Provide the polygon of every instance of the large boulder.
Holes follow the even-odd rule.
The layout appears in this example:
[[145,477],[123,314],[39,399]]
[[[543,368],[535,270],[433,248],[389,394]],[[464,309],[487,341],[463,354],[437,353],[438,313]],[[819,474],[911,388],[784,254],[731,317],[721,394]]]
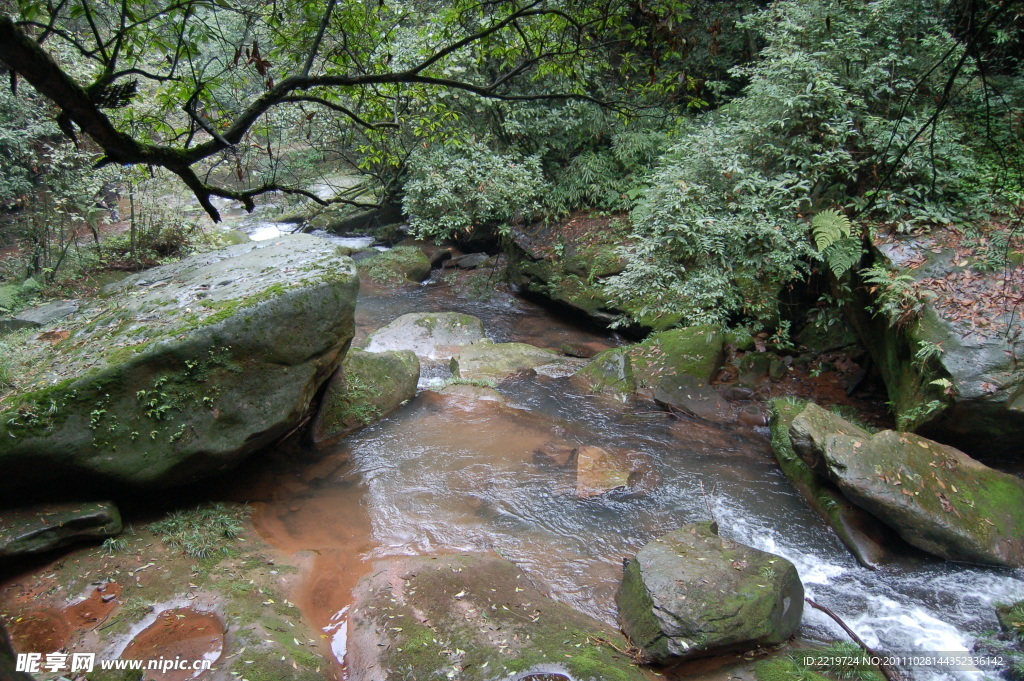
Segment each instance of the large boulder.
[[1024,567],[1024,480],[987,467],[954,448],[913,434],[886,430],[872,436],[835,434],[826,438],[822,453],[829,476],[848,498],[888,524],[910,544],[947,559],[962,560],[1009,567]]
[[45,334],[28,343],[17,389],[0,393],[0,495],[53,495],[66,488],[151,488],[182,484],[225,471],[255,451],[283,436],[301,422],[322,383],[335,371],[353,335],[353,313],[359,283],[351,260],[337,255],[331,243],[304,234],[234,246],[142,272],[110,286],[103,297],[87,301],[78,312],[62,321],[62,334]]
[[714,523],[698,523],[685,526],[647,543],[627,565],[616,598],[623,632],[654,662],[665,663],[779,644],[790,638],[799,626],[802,614],[804,591],[795,567],[784,558],[736,543],[718,535]]
[[333,440],[381,418],[415,395],[420,372],[420,365],[416,355],[409,350],[377,353],[372,353],[353,349],[349,351],[337,373],[330,380],[312,429],[314,442],[319,443]]
[[122,527],[121,516],[116,506],[109,502],[51,504],[0,511],[0,559],[44,552],[82,541],[95,541],[120,534]]
[[798,447],[810,461],[821,462],[821,452],[826,438],[835,433],[860,434],[870,438],[869,433],[815,404],[782,399],[772,401],[770,426],[772,448],[783,472],[812,509],[831,527],[837,536],[861,565],[873,569],[892,561],[903,544],[891,529],[872,515],[846,498],[836,485],[829,480],[820,464],[818,470],[811,467],[797,452]]
[[365,348],[368,352],[380,352],[398,350],[409,350],[420,356],[428,359],[449,358],[463,347],[484,340],[485,334],[482,322],[477,317],[455,312],[443,312],[437,313],[422,312],[404,314],[371,334],[366,341]]
[[469,380],[500,381],[522,371],[534,370],[538,373],[551,376],[569,376],[581,366],[582,360],[565,357],[554,351],[537,347],[523,343],[493,343],[489,341],[482,341],[464,348],[450,360],[450,368],[454,377]]
[[624,638],[607,626],[543,595],[513,563],[486,555],[462,554],[400,558],[378,562],[356,587],[348,633],[347,662],[351,681],[396,681],[402,679],[456,678],[465,681],[489,681],[493,679],[545,678],[544,673],[558,672],[579,680],[642,681],[647,677],[618,651],[627,648]]
[[1018,457],[1024,449],[1024,371],[1017,359],[1024,354],[1024,342],[1017,305],[1024,268],[1019,264],[993,269],[974,266],[977,256],[964,252],[962,242],[941,229],[928,234],[911,236],[880,236],[872,248],[875,261],[890,270],[907,296],[921,301],[918,315],[905,317],[900,328],[894,328],[883,314],[872,317],[864,310],[875,301],[867,300],[846,307],[852,323],[881,372],[901,430],[911,430],[952,445],[978,457]]

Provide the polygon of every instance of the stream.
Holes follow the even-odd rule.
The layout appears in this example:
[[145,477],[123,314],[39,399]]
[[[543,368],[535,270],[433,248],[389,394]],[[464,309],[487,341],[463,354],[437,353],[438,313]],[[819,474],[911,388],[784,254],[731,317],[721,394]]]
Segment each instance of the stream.
[[[254,516],[258,530],[270,543],[289,550],[314,550],[319,553],[299,603],[314,624],[328,633],[342,679],[349,591],[373,558],[452,551],[493,551],[516,563],[557,599],[614,625],[614,596],[624,558],[661,533],[714,514],[725,537],[786,557],[797,566],[808,596],[833,610],[872,647],[887,654],[970,650],[978,635],[997,628],[993,607],[1024,596],[1024,573],[919,558],[876,572],[861,567],[790,485],[775,463],[765,428],[721,427],[669,417],[642,400],[627,404],[577,391],[568,380],[537,376],[509,382],[499,387],[506,404],[448,396],[426,390],[390,416],[291,467]],[[399,291],[385,297],[361,294],[357,310],[357,343],[371,330],[406,312],[452,310],[480,316],[492,340],[526,342],[555,349],[567,341],[606,347],[615,341],[559,321],[543,308],[506,296],[484,303],[455,299],[443,286],[430,282],[413,291]],[[660,480],[654,492],[642,498],[579,500],[560,472],[534,463],[532,453],[547,441],[626,448],[648,455]],[[822,641],[846,640],[844,632],[824,614],[806,607],[800,638]],[[444,367],[426,366],[421,388],[440,382]],[[935,672],[912,672],[913,678],[942,678]]]

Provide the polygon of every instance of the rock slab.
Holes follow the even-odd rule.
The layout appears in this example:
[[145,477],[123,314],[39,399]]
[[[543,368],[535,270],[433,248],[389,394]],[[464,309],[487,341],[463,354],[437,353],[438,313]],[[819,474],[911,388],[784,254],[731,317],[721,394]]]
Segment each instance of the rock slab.
[[403,315],[369,335],[364,349],[369,352],[379,352],[399,350],[409,350],[421,357],[429,359],[449,358],[463,347],[485,340],[485,332],[482,322],[474,316],[453,312],[442,312],[438,313],[418,312]]
[[501,381],[519,372],[531,370],[550,376],[571,375],[583,362],[574,358],[567,358],[554,351],[522,343],[502,343],[480,342],[463,349],[451,359],[450,368],[453,376],[467,380]]
[[0,496],[32,494],[51,497],[73,488],[117,490],[163,487],[184,484],[228,470],[250,454],[288,433],[303,419],[323,382],[335,371],[354,334],[353,314],[358,286],[354,265],[327,241],[303,234],[234,246],[142,272],[106,288],[103,297],[86,301],[78,312],[61,322],[68,335],[52,343],[38,338],[29,343],[18,389],[0,392]]
[[0,511],[0,559],[45,552],[78,542],[102,539],[120,534],[122,527],[121,516],[116,506],[110,502],[92,502],[76,504],[49,504],[11,510]]
[[352,681],[397,681],[403,679],[453,678],[472,681],[529,677],[527,671],[539,674],[555,665],[571,678],[616,681],[642,681],[647,677],[611,646],[624,650],[627,642],[604,624],[544,596],[519,568],[507,561],[487,555],[461,554],[401,558],[378,562],[356,588],[349,627],[347,661]]
[[627,566],[616,598],[623,632],[654,662],[665,663],[779,644],[791,637],[799,625],[803,607],[803,588],[795,567],[787,559],[739,544],[718,535],[711,522],[684,526],[645,545]]

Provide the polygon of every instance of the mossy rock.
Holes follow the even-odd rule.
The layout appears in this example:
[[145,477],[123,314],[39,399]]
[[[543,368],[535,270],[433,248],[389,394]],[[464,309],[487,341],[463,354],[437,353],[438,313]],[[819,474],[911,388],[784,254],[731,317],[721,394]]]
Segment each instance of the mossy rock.
[[[816,473],[795,451],[790,433],[794,419],[808,411],[814,412],[820,409],[811,403],[776,398],[771,404],[771,418],[770,425],[772,449],[783,472],[812,509],[830,526],[842,542],[861,565],[873,569],[890,562],[900,553],[902,542],[894,532],[876,518],[848,500],[837,487],[822,474]],[[820,423],[831,422],[833,433],[843,429],[852,432],[857,427],[826,411],[820,418],[814,420]],[[825,437],[830,433],[823,429],[814,431]],[[808,432],[805,424],[801,432]]]
[[628,351],[638,387],[653,387],[664,377],[687,374],[706,384],[713,379],[724,358],[724,337],[720,328],[715,326],[693,326],[654,334],[641,343],[630,347]]
[[620,396],[632,394],[636,388],[636,383],[628,350],[623,348],[613,348],[599,353],[595,356],[581,369],[575,374],[575,378],[590,392],[609,393]]
[[720,536],[712,523],[697,523],[682,527],[647,543],[627,565],[616,598],[623,632],[653,661],[666,663],[779,644],[790,638],[799,626],[803,607],[803,588],[795,567],[784,558],[736,543]]
[[582,361],[574,358],[567,358],[552,350],[540,348],[524,343],[493,343],[489,341],[482,341],[464,348],[450,360],[450,368],[453,376],[463,379],[490,381],[501,381],[519,372],[533,370],[551,376],[569,376],[582,365]]
[[419,360],[413,352],[407,350],[377,353],[354,350],[349,351],[339,370],[329,383],[313,427],[313,440],[318,443],[334,440],[356,429],[367,425],[383,417],[415,395],[420,372]]
[[356,588],[349,629],[348,663],[352,681],[455,678],[465,681],[486,681],[509,678],[518,673],[558,664],[577,681],[642,681],[647,677],[621,652],[627,645],[621,635],[599,622],[545,597],[514,564],[496,557],[472,554],[401,558],[378,562]]
[[950,560],[963,560],[1005,567],[1024,567],[1024,482],[1018,477],[991,469],[956,449],[910,433],[884,431],[869,437],[838,434],[827,436],[822,454],[829,477],[850,500],[885,522],[909,543],[925,551]]
[[121,516],[116,506],[111,502],[89,502],[52,504],[0,511],[0,559],[45,552],[71,544],[86,541],[97,541],[120,534],[122,527]]
[[429,278],[431,270],[431,262],[419,247],[401,246],[387,251],[382,251],[358,262],[360,274],[371,284],[382,286],[396,286],[406,283],[419,283]]
[[354,333],[353,312],[359,283],[351,260],[336,256],[330,242],[297,234],[266,242],[252,242],[192,257],[128,277],[62,322],[67,338],[29,340],[14,374],[21,377],[17,388],[0,393],[0,495],[56,496],[69,489],[115,490],[162,487],[187,483],[228,470],[247,456],[291,431],[305,416],[320,386],[336,369]]

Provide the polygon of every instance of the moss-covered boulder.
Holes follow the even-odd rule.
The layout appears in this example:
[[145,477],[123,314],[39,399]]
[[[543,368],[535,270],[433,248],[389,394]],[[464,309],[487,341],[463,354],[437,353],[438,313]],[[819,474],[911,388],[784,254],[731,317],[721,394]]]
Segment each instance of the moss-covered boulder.
[[485,340],[464,348],[450,360],[450,368],[453,376],[463,379],[491,381],[501,381],[519,372],[531,370],[550,376],[569,376],[581,367],[582,361],[575,358],[567,358],[554,351],[522,343],[495,343]]
[[[902,543],[890,528],[866,511],[851,502],[822,472],[816,471],[803,460],[794,447],[793,434],[809,457],[818,457],[826,436],[841,432],[870,434],[812,403],[777,399],[772,402],[770,427],[772,448],[780,467],[796,490],[802,495],[809,505],[833,530],[842,542],[861,565],[873,569],[891,561]],[[795,429],[793,423],[798,419]]]
[[965,250],[958,236],[941,229],[925,235],[880,237],[873,247],[874,260],[892,273],[893,285],[873,287],[876,296],[882,293],[919,305],[918,315],[904,315],[903,325],[895,329],[885,315],[872,316],[865,310],[878,301],[870,298],[846,307],[850,320],[881,372],[901,430],[911,430],[960,448],[976,457],[1019,456],[1024,449],[1024,370],[1017,359],[1024,354],[1024,343],[1017,306],[1019,293],[1006,277],[1008,272],[1018,277],[1021,265],[1005,268],[976,267],[978,258]]
[[69,488],[111,489],[163,487],[185,483],[228,470],[250,454],[288,433],[304,418],[320,386],[335,371],[353,335],[353,313],[358,284],[352,261],[336,255],[331,243],[303,234],[230,247],[136,274],[109,287],[104,296],[90,301],[62,323],[62,334],[31,339],[12,374],[20,377],[17,386],[0,394],[0,496],[17,494],[56,495]]
[[622,636],[605,625],[544,596],[513,563],[486,555],[461,554],[393,559],[377,563],[357,587],[349,627],[347,662],[352,681],[456,678],[465,681],[505,680],[525,671],[563,671],[579,681],[643,681],[646,677],[621,650],[627,649]]
[[613,348],[599,353],[586,365],[575,374],[575,379],[589,391],[597,393],[609,393],[622,396],[632,394],[636,388],[636,382],[629,353],[626,348]]
[[822,456],[829,476],[849,499],[885,522],[910,544],[946,559],[963,560],[1007,567],[1024,567],[1024,480],[987,467],[954,448],[913,434],[886,430],[869,437],[839,434],[827,436]]
[[665,663],[782,643],[793,635],[800,623],[803,605],[803,588],[795,567],[784,558],[739,544],[720,536],[713,523],[698,523],[685,526],[647,543],[627,565],[616,598],[623,632],[654,661]]
[[45,552],[78,542],[99,540],[119,534],[122,528],[121,516],[116,506],[110,502],[91,502],[87,503],[72,503],[50,504],[0,511],[0,559]]
[[334,440],[354,430],[381,418],[415,395],[420,372],[419,359],[409,350],[373,353],[353,349],[349,351],[341,367],[329,383],[313,425],[313,440],[318,443]]
[[463,347],[486,339],[482,322],[477,318],[466,314],[451,312],[421,312],[404,314],[371,334],[366,341],[365,349],[370,352],[378,352],[398,350],[409,350],[421,357],[430,359],[449,358]]
[[429,278],[431,270],[431,262],[420,248],[408,246],[401,246],[389,250],[376,253],[358,262],[359,272],[365,284],[383,286],[397,286],[407,283],[419,283]]

